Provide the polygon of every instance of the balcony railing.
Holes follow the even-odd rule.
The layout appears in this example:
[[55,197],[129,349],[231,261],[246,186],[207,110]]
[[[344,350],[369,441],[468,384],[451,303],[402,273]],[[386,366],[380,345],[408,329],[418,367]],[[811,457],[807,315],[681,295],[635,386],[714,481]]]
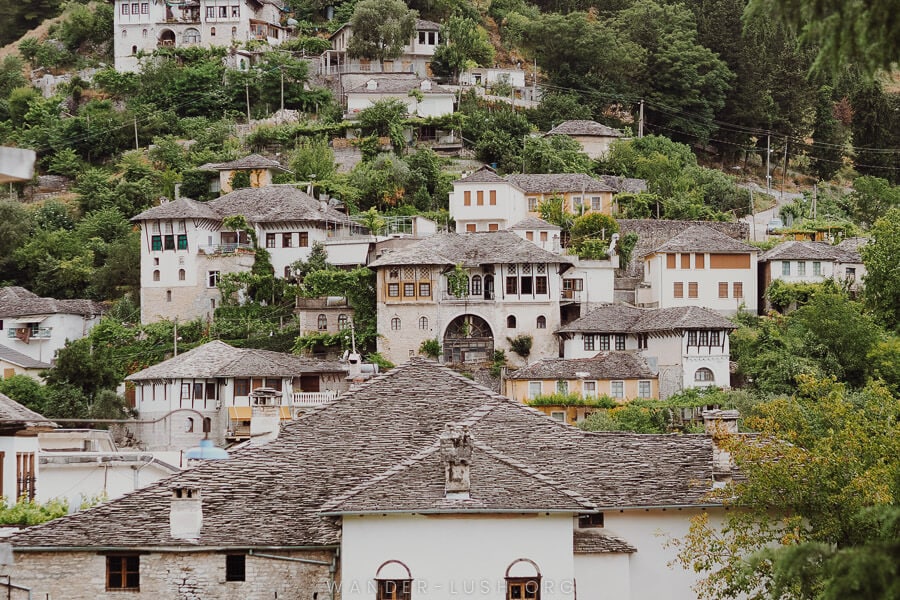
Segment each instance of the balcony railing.
[[31,339],[50,339],[52,336],[52,328],[10,328],[8,331],[8,338]]
[[210,255],[231,254],[241,252],[253,252],[254,248],[251,244],[237,243],[230,243],[228,244],[223,244],[203,246],[199,246],[199,251],[204,254]]
[[494,292],[481,293],[476,295],[470,295],[459,297],[456,296],[447,291],[442,291],[442,300],[448,302],[459,302],[461,303],[466,302],[470,303],[487,302],[491,302],[495,300],[495,296]]
[[561,299],[564,300],[576,301],[580,301],[583,291],[579,290],[567,290],[563,289],[565,290],[561,290]]
[[313,407],[325,404],[337,398],[339,392],[333,391],[326,391],[322,392],[293,392],[292,397],[292,406],[303,407]]

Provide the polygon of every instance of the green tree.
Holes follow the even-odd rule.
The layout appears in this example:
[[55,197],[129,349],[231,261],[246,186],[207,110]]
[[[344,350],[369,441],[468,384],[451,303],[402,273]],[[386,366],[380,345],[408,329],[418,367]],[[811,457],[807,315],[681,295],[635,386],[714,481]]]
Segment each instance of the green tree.
[[573,224],[574,218],[565,208],[565,199],[559,196],[553,196],[541,202],[538,206],[538,212],[543,220],[558,226],[562,229],[563,233],[567,234],[570,230]]
[[824,86],[818,90],[815,108],[815,118],[812,132],[814,157],[812,163],[812,170],[820,180],[829,180],[839,171],[842,165],[844,153],[844,146],[848,140],[848,133],[840,122],[835,116],[835,103],[833,99],[833,89],[829,86]]
[[387,59],[394,59],[400,56],[405,45],[409,43],[415,31],[415,25],[418,14],[415,10],[410,10],[402,0],[360,0],[356,5],[350,23],[353,33],[347,48],[348,56],[377,60],[381,62]]
[[0,380],[0,392],[10,398],[39,413],[43,413],[46,394],[45,387],[32,377],[27,375],[14,375]]
[[408,106],[397,98],[388,98],[390,99],[375,101],[372,106],[362,110],[358,116],[359,123],[363,130],[374,135],[390,137],[392,143],[398,151],[405,146],[404,129],[404,122],[407,116]]
[[93,400],[101,390],[114,390],[126,375],[117,367],[118,361],[113,359],[113,352],[111,348],[93,344],[93,340],[88,337],[67,341],[66,346],[58,351],[54,368],[49,371],[45,381],[52,386],[71,386],[81,391],[89,400]]
[[328,140],[322,136],[313,138],[303,138],[299,140],[295,149],[290,158],[289,165],[297,181],[308,181],[312,179],[323,181],[332,178],[336,171],[334,153],[328,144]]
[[432,71],[439,76],[450,76],[454,82],[458,81],[460,72],[468,68],[476,66],[487,66],[493,63],[494,51],[486,33],[475,20],[463,16],[455,15],[442,24],[440,34],[441,42],[435,50],[432,62]]
[[865,303],[883,326],[890,330],[900,330],[900,272],[897,265],[897,258],[900,254],[900,208],[893,208],[877,221],[871,231],[871,239],[860,251],[867,273],[864,279],[865,286],[863,296]]
[[584,102],[578,94],[565,92],[544,93],[537,108],[531,109],[528,113],[528,117],[540,131],[547,131],[567,120],[591,120],[592,114],[590,106]]
[[580,144],[571,137],[563,135],[552,135],[554,136],[540,137],[530,136],[525,139],[523,154],[523,172],[528,173],[591,173],[594,165],[592,160],[584,153]]
[[591,212],[574,219],[570,232],[570,244],[581,257],[588,258],[587,254],[591,254],[590,258],[605,258],[608,254],[608,249],[612,235],[618,232],[619,227],[614,219],[602,213]]
[[869,176],[857,177],[853,182],[853,191],[850,195],[851,215],[854,222],[865,228],[871,227],[879,217],[886,215],[892,208],[900,208],[900,186],[893,186],[885,179]]

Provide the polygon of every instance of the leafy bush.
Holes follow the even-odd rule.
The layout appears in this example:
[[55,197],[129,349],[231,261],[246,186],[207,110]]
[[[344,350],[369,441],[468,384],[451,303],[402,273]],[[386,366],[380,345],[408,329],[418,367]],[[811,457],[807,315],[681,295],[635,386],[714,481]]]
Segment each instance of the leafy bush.
[[419,353],[429,357],[429,358],[436,359],[440,357],[442,348],[438,338],[424,340],[419,346]]
[[533,340],[532,336],[526,334],[522,334],[514,338],[507,338],[511,350],[520,356],[521,358],[526,359],[530,354],[532,348]]
[[526,403],[530,406],[581,406],[603,408],[608,409],[617,406],[616,402],[607,396],[591,397],[585,397],[576,393],[556,393],[554,394],[537,396]]

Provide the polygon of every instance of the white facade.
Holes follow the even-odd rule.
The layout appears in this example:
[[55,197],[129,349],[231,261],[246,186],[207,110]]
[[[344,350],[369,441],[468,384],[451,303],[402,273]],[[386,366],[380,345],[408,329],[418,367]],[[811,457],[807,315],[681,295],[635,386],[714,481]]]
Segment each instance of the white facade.
[[505,82],[515,88],[520,88],[526,86],[526,74],[524,70],[520,69],[486,68],[473,68],[465,71],[460,74],[459,83],[465,86],[479,86],[490,87],[496,84]]
[[281,12],[276,4],[268,2],[252,3],[246,0],[199,0],[197,5],[160,2],[145,0],[116,0],[114,7],[114,45],[115,67],[117,71],[137,71],[140,66],[139,54],[150,54],[161,48],[174,48],[198,46],[208,48],[218,46],[235,47],[251,40],[263,41],[271,45],[277,45],[285,39],[287,32],[280,24]]
[[64,347],[67,340],[74,340],[84,338],[100,320],[102,315],[82,315],[58,313],[60,314],[41,314],[29,316],[0,318],[0,344],[8,347],[35,360],[50,363],[55,359],[56,351]]
[[431,77],[430,63],[439,42],[439,24],[418,19],[415,32],[409,42],[405,45],[399,57],[381,61],[347,57],[347,50],[352,34],[352,29],[348,24],[343,26],[331,36],[332,47],[322,55],[319,67],[320,73],[326,75],[363,72],[382,73],[413,73],[420,77]]
[[612,255],[608,260],[597,260],[581,259],[576,256],[566,256],[576,264],[563,275],[561,297],[564,302],[573,302],[581,305],[583,314],[588,310],[600,304],[609,304],[614,302],[614,281],[615,271],[619,265],[619,259],[618,255]]
[[455,95],[451,92],[433,90],[430,80],[422,81],[418,89],[422,94],[421,101],[415,96],[406,91],[397,92],[379,91],[377,81],[373,79],[364,88],[360,88],[346,92],[347,104],[347,114],[351,119],[360,112],[372,106],[377,102],[390,99],[399,101],[407,105],[407,114],[412,116],[427,117],[438,117],[448,115],[454,112]]
[[692,252],[688,253],[653,253],[644,258],[644,279],[637,291],[637,305],[650,308],[665,308],[683,306],[698,306],[708,308],[724,315],[734,315],[741,308],[751,312],[756,312],[758,302],[757,287],[757,252],[741,254],[725,254]]
[[454,182],[454,186],[449,198],[449,211],[456,223],[457,233],[488,231],[506,229],[525,219],[529,214],[524,192],[515,186],[496,176],[496,180],[484,181],[474,176],[471,181],[463,179]]
[[37,457],[39,451],[38,438],[34,433],[27,435],[0,435],[0,461],[2,461],[2,472],[0,472],[0,497],[3,497],[8,505],[15,504],[20,495],[29,495],[25,490],[31,490],[31,494],[36,495],[40,491],[42,484]]

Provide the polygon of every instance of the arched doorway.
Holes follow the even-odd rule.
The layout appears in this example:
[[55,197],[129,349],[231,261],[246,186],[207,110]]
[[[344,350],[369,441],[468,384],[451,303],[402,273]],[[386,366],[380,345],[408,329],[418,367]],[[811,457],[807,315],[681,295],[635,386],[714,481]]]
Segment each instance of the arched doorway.
[[490,359],[493,352],[494,342],[492,331],[489,325],[483,318],[473,315],[461,315],[452,320],[445,331],[443,342],[444,354],[444,361],[451,363],[477,362]]
[[174,32],[170,29],[163,29],[160,33],[158,42],[158,46],[163,47],[174,47],[176,42],[176,37]]

